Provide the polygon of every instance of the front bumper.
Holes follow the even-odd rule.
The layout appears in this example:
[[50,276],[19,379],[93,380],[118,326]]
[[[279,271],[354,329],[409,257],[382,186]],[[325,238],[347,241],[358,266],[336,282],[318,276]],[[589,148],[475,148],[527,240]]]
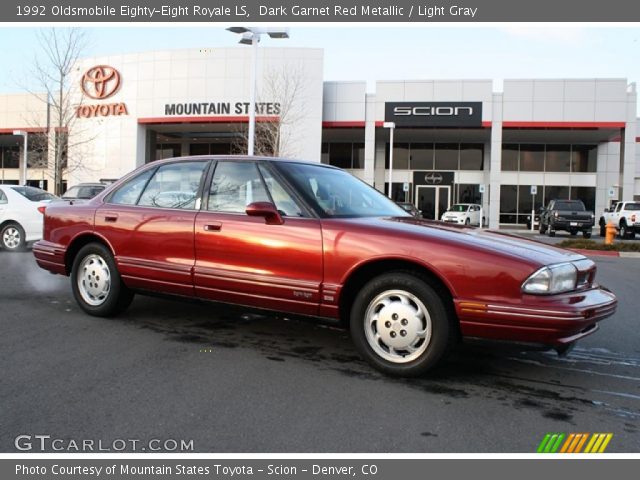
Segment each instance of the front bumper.
[[614,314],[617,307],[617,300],[614,294],[602,287],[595,287],[588,290],[556,295],[544,296],[524,295],[519,303],[509,304],[497,302],[483,302],[463,300],[455,300],[455,306],[460,322],[462,334],[466,336],[543,344],[557,347],[571,343],[596,331],[598,322]]

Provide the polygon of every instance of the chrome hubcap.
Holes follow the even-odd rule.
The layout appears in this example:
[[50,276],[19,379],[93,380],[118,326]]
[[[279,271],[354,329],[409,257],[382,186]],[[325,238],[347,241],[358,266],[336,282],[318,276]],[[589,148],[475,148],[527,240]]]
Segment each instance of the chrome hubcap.
[[413,361],[425,352],[429,345],[432,331],[432,323],[428,312],[421,300],[409,292],[402,290],[389,290],[381,293],[372,300],[367,309],[365,316],[365,333],[368,342],[378,356],[395,363],[407,363]]
[[92,254],[83,259],[77,273],[77,285],[81,296],[84,301],[90,305],[95,306],[101,305],[107,298],[111,288],[110,270],[105,260],[100,255]]
[[10,227],[5,229],[3,233],[3,243],[6,248],[12,249],[16,248],[20,245],[21,239],[20,233],[18,229],[14,227]]

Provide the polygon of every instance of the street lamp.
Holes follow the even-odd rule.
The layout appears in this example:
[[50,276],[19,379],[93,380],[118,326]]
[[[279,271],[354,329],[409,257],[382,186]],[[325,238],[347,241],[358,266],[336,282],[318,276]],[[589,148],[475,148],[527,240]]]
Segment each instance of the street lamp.
[[22,136],[24,140],[23,153],[23,165],[22,169],[23,175],[23,184],[26,185],[27,183],[27,161],[28,155],[27,157],[28,141],[28,132],[21,130],[14,130],[12,135]]
[[256,91],[257,49],[262,34],[265,34],[272,38],[279,39],[289,38],[288,28],[274,28],[268,27],[264,28],[256,27],[231,27],[226,29],[232,33],[241,34],[242,37],[239,43],[247,45],[252,45],[252,60],[250,97],[249,116],[248,149],[248,156],[254,156],[255,132],[255,99]]
[[389,162],[389,184],[388,197],[392,200],[393,176],[393,161],[394,139],[394,131],[396,126],[394,122],[384,122],[383,125],[384,128],[389,128],[390,132],[390,139]]

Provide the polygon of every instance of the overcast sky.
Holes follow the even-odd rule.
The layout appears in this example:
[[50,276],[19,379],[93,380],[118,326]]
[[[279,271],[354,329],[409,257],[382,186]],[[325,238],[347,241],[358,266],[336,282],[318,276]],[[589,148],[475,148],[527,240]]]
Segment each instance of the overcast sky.
[[[356,26],[290,27],[290,39],[282,40],[263,39],[263,46],[315,47],[324,49],[324,80],[367,80],[369,92],[375,89],[375,80],[404,79],[463,79],[474,78],[495,80],[496,88],[500,89],[504,78],[627,78],[629,82],[640,82],[640,26],[617,27],[510,25],[489,27],[446,26],[360,27]],[[237,46],[238,37],[220,27],[193,26],[188,28],[140,27],[127,28],[105,27],[87,29],[90,41],[85,50],[87,56],[182,48],[208,48]],[[38,52],[35,28],[0,27],[0,43],[3,47],[3,72],[0,76],[0,93],[21,91],[21,82]]]

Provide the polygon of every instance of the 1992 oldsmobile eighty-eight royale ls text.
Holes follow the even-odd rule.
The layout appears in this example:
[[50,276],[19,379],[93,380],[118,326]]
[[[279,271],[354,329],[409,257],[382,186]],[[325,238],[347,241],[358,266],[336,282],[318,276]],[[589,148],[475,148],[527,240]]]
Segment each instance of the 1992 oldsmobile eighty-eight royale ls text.
[[348,324],[357,349],[376,368],[391,375],[419,375],[436,365],[458,339],[465,336],[543,344],[561,351],[597,329],[597,322],[615,313],[617,302],[613,294],[595,283],[595,263],[580,254],[503,234],[414,218],[373,188],[340,169],[316,163],[251,157],[188,157],[147,163],[88,202],[74,205],[52,204],[45,210],[44,237],[32,249],[39,265],[50,272],[70,276],[74,297],[85,312],[98,316],[115,316],[129,305],[135,293],[158,292],[305,315],[338,319]]

